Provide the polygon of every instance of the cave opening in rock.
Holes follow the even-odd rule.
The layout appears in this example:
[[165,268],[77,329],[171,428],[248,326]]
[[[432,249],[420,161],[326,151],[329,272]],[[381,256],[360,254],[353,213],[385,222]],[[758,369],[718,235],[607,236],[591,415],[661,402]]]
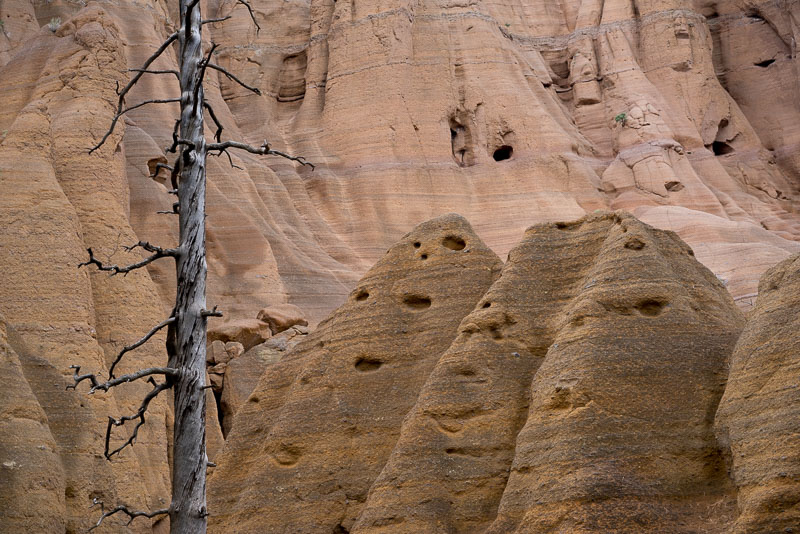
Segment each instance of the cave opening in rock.
[[761,68],[765,68],[774,63],[776,59],[766,59],[768,60],[761,61],[753,64],[756,66]]
[[513,148],[508,145],[503,145],[495,150],[493,154],[493,159],[496,161],[501,161],[510,159],[513,153]]
[[729,154],[735,151],[733,147],[726,142],[722,141],[714,141],[711,146],[713,153],[718,156]]

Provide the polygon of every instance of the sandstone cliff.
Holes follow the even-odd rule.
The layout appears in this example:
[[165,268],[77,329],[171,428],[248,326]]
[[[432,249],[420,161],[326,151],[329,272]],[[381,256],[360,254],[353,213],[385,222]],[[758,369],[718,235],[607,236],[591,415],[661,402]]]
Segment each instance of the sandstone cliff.
[[[625,209],[651,225],[676,231],[727,287],[743,310],[753,307],[759,275],[799,249],[800,112],[796,54],[798,3],[777,1],[636,1],[604,0],[465,2],[429,1],[253,0],[260,33],[233,0],[202,0],[206,17],[232,15],[227,23],[207,25],[206,39],[219,44],[217,60],[264,94],[251,95],[221,75],[210,78],[206,93],[230,136],[302,154],[318,165],[314,172],[277,159],[238,155],[233,169],[223,158],[209,161],[208,232],[211,304],[218,304],[232,321],[252,317],[266,305],[293,302],[304,310],[314,325],[345,301],[359,279],[390,245],[421,221],[455,210],[465,216],[488,247],[504,258],[530,224],[580,217],[598,208]],[[0,311],[17,340],[11,343],[30,389],[47,420],[46,428],[27,392],[15,392],[12,398],[33,410],[29,419],[46,444],[48,428],[62,473],[51,479],[65,497],[44,496],[70,531],[88,526],[87,503],[94,497],[157,509],[168,499],[168,403],[159,401],[135,449],[113,464],[98,459],[106,417],[134,411],[146,385],[99,397],[64,391],[72,363],[100,372],[120,348],[163,319],[171,306],[174,275],[168,262],[122,279],[76,270],[88,246],[119,263],[137,257],[120,248],[143,238],[167,247],[175,243],[176,225],[169,216],[155,214],[171,206],[163,175],[151,179],[148,164],[163,156],[177,110],[172,104],[134,110],[99,153],[87,155],[112,118],[116,81],[125,79],[174,28],[175,0],[3,0],[0,9]],[[170,76],[146,76],[130,101],[179,96]],[[161,342],[141,349],[131,367],[164,362]],[[175,53],[169,53],[153,68],[175,68]],[[148,532],[152,526],[136,520],[130,528]]]
[[[346,532],[369,533],[482,532],[727,532],[736,517],[736,490],[727,473],[727,450],[719,446],[714,433],[714,415],[725,386],[728,360],[745,321],[720,281],[693,257],[693,251],[673,233],[654,229],[623,213],[600,213],[574,222],[534,226],[511,252],[499,278],[488,288],[491,260],[464,265],[465,251],[476,254],[475,238],[463,228],[429,231],[440,219],[424,224],[398,243],[359,284],[350,301],[338,310],[305,342],[269,369],[239,415],[209,485],[212,532]],[[423,293],[429,306],[408,307],[409,285],[414,295]],[[454,234],[464,250],[454,253],[441,244]],[[358,341],[369,325],[384,333]],[[460,292],[445,285],[455,271]],[[430,287],[415,279],[430,269]],[[792,481],[786,494],[797,496],[798,486]],[[435,289],[449,296],[440,305]],[[459,328],[442,328],[444,318]]]
[[800,524],[800,405],[800,348],[798,311],[800,307],[800,256],[794,255],[768,271],[762,279],[757,306],[738,342],[732,357],[729,380],[717,416],[717,427],[720,438],[731,450],[733,480],[738,488],[738,506],[740,514],[731,532],[739,534],[751,532],[790,532]]

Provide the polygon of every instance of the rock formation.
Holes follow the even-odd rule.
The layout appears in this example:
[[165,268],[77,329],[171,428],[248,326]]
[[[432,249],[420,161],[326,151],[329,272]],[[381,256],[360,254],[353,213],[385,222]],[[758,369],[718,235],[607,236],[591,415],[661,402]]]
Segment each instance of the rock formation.
[[[616,0],[461,2],[419,1],[252,0],[260,32],[235,0],[201,0],[205,17],[232,17],[204,28],[206,40],[218,44],[216,61],[262,91],[252,95],[217,71],[209,79],[206,94],[229,136],[306,156],[317,165],[314,171],[277,158],[234,154],[234,168],[223,158],[210,158],[208,196],[209,303],[223,309],[228,325],[255,319],[259,310],[290,303],[302,309],[312,327],[345,301],[358,281],[391,244],[421,221],[456,210],[471,221],[479,238],[503,258],[531,224],[579,218],[596,209],[625,209],[655,227],[675,230],[725,285],[743,310],[754,306],[760,274],[800,249],[800,104],[796,48],[800,3],[765,0],[631,2]],[[3,0],[0,13],[0,307],[27,383],[47,420],[63,475],[64,503],[53,495],[47,517],[60,518],[66,530],[79,530],[92,523],[86,508],[93,497],[143,508],[160,508],[169,494],[167,402],[158,402],[135,448],[113,464],[98,459],[107,416],[135,411],[146,384],[104,396],[65,391],[71,363],[101,372],[121,347],[140,336],[171,310],[174,276],[168,261],[124,278],[75,270],[91,246],[101,258],[122,262],[139,257],[120,248],[142,239],[167,247],[177,240],[174,218],[156,212],[172,207],[164,173],[153,173],[171,139],[175,104],[141,107],[129,113],[101,151],[87,155],[112,118],[116,84],[129,76],[175,26],[176,0]],[[179,96],[171,76],[146,75],[128,103]],[[139,350],[135,365],[164,363],[163,338]],[[250,388],[263,366],[238,369],[239,395]],[[30,424],[44,424],[22,389],[13,400],[31,408]],[[176,54],[169,50],[152,68],[176,68]],[[29,480],[46,479],[52,464],[43,462]],[[149,532],[152,524],[139,518],[128,528]],[[218,368],[209,377],[227,377],[229,369]]]
[[446,215],[423,224],[395,244],[361,280],[344,305],[291,352],[267,368],[254,392],[236,414],[233,429],[209,485],[213,530],[249,532],[280,531],[286,527],[298,532],[333,532],[352,523],[359,514],[374,479],[378,476],[395,444],[404,415],[411,409],[426,379],[454,337],[460,319],[470,311],[499,274],[501,261],[477,236],[463,217]]
[[[593,214],[575,222],[542,224],[529,229],[492,285],[490,258],[466,257],[480,252],[479,243],[464,229],[436,228],[442,219],[421,226],[394,246],[357,287],[349,302],[331,315],[307,341],[269,367],[237,418],[211,483],[212,532],[352,532],[356,533],[511,532],[726,532],[735,515],[736,490],[726,471],[726,451],[719,447],[714,432],[714,415],[725,386],[728,360],[745,321],[721,282],[695,259],[693,251],[672,232],[656,230],[622,212]],[[428,306],[420,311],[403,309],[411,294]],[[362,342],[359,335],[369,317],[375,335]],[[455,272],[460,294],[445,280]],[[450,235],[461,252],[446,249]],[[459,329],[440,329],[445,318]],[[440,302],[433,289],[451,297]],[[427,264],[411,263],[428,255]]]
[[797,335],[800,330],[800,256],[794,255],[768,271],[760,282],[758,303],[737,343],[732,359],[728,384],[717,415],[717,425],[721,440],[731,449],[732,477],[738,489],[738,506],[740,514],[730,532],[740,534],[755,532],[793,532],[800,524],[800,342]]

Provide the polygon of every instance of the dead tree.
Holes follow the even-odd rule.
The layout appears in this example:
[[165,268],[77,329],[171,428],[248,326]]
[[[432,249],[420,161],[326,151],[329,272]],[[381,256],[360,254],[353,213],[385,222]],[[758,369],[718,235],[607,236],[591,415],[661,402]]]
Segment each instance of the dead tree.
[[[233,166],[228,150],[237,149],[258,155],[276,155],[313,167],[302,158],[271,149],[266,141],[258,147],[234,141],[222,141],[223,128],[213,109],[204,99],[203,82],[208,68],[218,71],[234,82],[259,95],[259,90],[246,84],[224,68],[212,62],[213,45],[204,53],[201,35],[204,24],[226,21],[229,17],[202,20],[199,0],[180,0],[180,29],[169,36],[139,69],[133,69],[130,81],[121,89],[117,85],[118,105],[109,128],[90,154],[105,144],[122,115],[145,105],[180,101],[180,118],[176,121],[168,153],[176,154],[173,165],[157,164],[155,174],[165,167],[171,174],[172,194],[177,195],[172,212],[179,216],[179,246],[173,249],[162,248],[142,241],[126,249],[140,248],[151,254],[139,262],[124,266],[105,264],[88,248],[89,259],[79,266],[93,265],[113,275],[130,272],[163,258],[173,258],[176,262],[177,290],[173,313],[137,341],[123,348],[110,366],[107,380],[103,381],[94,373],[80,374],[80,366],[73,364],[73,389],[85,380],[92,384],[88,392],[106,391],[125,383],[144,379],[153,386],[136,413],[117,418],[109,417],[105,440],[105,458],[110,459],[135,441],[140,427],[144,424],[149,404],[164,390],[174,389],[174,433],[172,477],[172,499],[169,508],[147,512],[130,510],[123,504],[105,512],[102,501],[95,499],[93,505],[100,505],[102,514],[93,529],[97,527],[107,518],[119,513],[127,515],[129,522],[138,517],[152,517],[169,514],[171,533],[190,534],[205,533],[207,524],[206,491],[205,409],[206,321],[209,316],[221,316],[220,311],[206,309],[205,199],[206,193],[206,160],[208,155],[226,155]],[[116,377],[115,370],[125,354],[144,344],[163,328],[167,328],[167,366],[153,367]],[[180,98],[147,100],[128,106],[125,100],[131,89],[146,74],[154,75],[165,74],[177,76],[180,86]],[[177,44],[179,70],[151,70],[150,65],[173,45]],[[132,421],[137,421],[128,438],[118,447],[111,449],[112,430]],[[207,143],[204,134],[204,114],[206,110],[216,126],[213,143]],[[260,29],[251,6],[246,0],[236,1],[248,11],[253,23]]]

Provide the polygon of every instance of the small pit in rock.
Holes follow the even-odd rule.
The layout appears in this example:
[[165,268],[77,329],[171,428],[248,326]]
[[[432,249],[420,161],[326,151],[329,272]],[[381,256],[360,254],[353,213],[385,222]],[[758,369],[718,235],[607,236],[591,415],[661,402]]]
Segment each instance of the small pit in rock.
[[420,248],[421,244],[420,242],[414,242],[413,245],[414,248]]
[[451,250],[456,250],[454,251],[462,250],[466,247],[466,243],[464,239],[456,236],[446,236],[442,242],[443,246]]
[[681,182],[677,181],[669,181],[665,183],[665,189],[670,192],[676,192],[680,191],[684,189],[684,185]]
[[358,292],[355,298],[357,302],[358,301],[364,301],[369,297],[369,293],[367,291],[363,290],[359,292]]
[[657,299],[645,299],[636,304],[635,308],[641,315],[653,317],[660,315],[663,311],[667,303],[665,301]]
[[428,297],[416,295],[408,295],[404,297],[403,302],[407,307],[417,310],[425,309],[431,307],[431,299]]
[[428,255],[427,254],[423,254],[419,257],[423,260],[424,260],[428,259]]
[[627,241],[624,246],[627,249],[636,250],[640,250],[645,247],[645,243],[637,238],[632,238]]
[[507,145],[503,145],[495,150],[493,154],[493,159],[496,161],[501,161],[510,159],[513,153],[513,148]]
[[766,59],[768,60],[761,61],[754,64],[756,66],[761,68],[765,68],[774,63],[776,59]]
[[366,357],[361,357],[356,361],[354,366],[357,371],[362,372],[370,372],[375,371],[380,368],[383,364],[383,362],[374,358]]

